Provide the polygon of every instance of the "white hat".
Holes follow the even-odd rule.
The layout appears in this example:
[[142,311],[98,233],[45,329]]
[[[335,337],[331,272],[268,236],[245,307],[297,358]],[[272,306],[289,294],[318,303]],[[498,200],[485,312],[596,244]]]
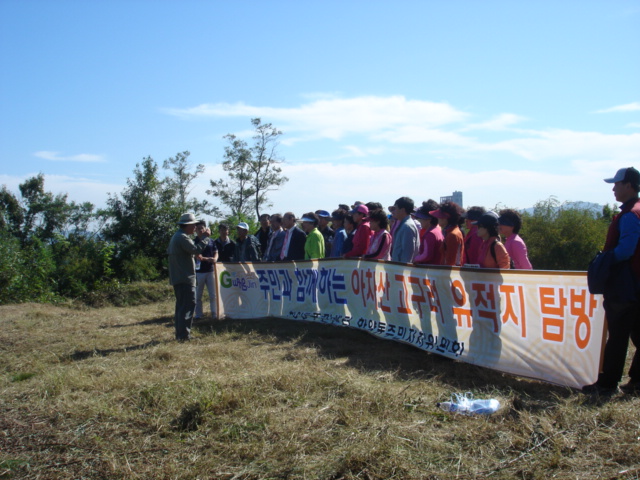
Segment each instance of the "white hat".
[[178,223],[178,225],[189,225],[198,223],[198,221],[193,213],[184,213],[181,217]]
[[249,230],[249,227],[247,223],[243,222],[239,222],[237,226],[237,228],[241,228],[247,231]]

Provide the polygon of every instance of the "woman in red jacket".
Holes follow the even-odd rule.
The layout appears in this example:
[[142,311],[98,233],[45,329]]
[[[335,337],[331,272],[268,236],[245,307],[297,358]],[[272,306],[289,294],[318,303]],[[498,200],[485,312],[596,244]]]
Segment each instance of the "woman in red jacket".
[[369,213],[369,208],[365,205],[357,205],[350,213],[353,217],[356,227],[355,233],[353,237],[353,245],[351,249],[343,255],[346,258],[363,257],[367,252],[370,244],[371,230],[368,217]]

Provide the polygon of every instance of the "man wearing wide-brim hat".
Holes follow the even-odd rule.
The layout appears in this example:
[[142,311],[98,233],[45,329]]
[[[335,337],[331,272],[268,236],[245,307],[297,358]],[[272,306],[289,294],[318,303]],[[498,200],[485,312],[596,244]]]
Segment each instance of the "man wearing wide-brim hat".
[[196,280],[194,256],[201,253],[207,246],[206,240],[210,235],[210,229],[206,227],[201,238],[196,237],[194,242],[191,237],[194,233],[198,221],[192,213],[184,213],[178,222],[179,230],[173,235],[168,248],[168,259],[170,283],[173,287],[176,298],[175,315],[174,321],[177,341],[185,341],[190,339],[190,332],[196,305]]

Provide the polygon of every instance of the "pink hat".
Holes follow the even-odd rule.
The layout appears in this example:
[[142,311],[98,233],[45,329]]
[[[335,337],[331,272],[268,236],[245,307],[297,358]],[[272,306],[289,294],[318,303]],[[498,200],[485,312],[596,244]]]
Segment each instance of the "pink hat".
[[356,205],[354,209],[350,211],[350,214],[359,213],[364,214],[362,215],[368,216],[369,212],[369,210],[367,206],[363,204],[359,205]]
[[437,209],[437,210],[430,211],[429,214],[434,217],[439,218],[446,219],[450,218],[450,215],[448,213],[444,212],[441,211],[441,209]]

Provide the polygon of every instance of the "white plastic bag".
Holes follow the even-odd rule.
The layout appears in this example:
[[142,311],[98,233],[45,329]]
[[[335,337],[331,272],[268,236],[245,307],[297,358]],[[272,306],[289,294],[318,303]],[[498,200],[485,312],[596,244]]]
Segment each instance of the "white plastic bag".
[[450,401],[438,403],[437,406],[443,410],[451,412],[455,412],[470,415],[486,415],[494,413],[500,408],[500,404],[498,400],[494,399],[474,399],[472,392],[467,392],[464,394],[452,394]]

